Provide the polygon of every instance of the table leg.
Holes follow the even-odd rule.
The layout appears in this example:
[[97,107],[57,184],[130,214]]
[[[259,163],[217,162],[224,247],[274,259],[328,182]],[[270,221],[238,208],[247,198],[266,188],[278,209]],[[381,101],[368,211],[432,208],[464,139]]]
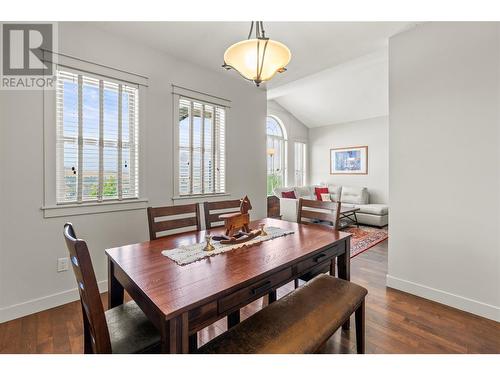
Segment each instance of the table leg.
[[359,223],[357,217],[356,212],[352,213],[354,214],[355,223],[357,227],[358,229],[359,227]]
[[[347,237],[345,244],[345,252],[338,257],[337,261],[338,277],[348,281],[350,281],[350,237]],[[349,330],[350,326],[350,322],[348,319],[341,327],[345,330]]]
[[238,310],[228,314],[227,319],[227,325],[228,329],[229,329],[240,323],[240,310]]
[[118,306],[123,304],[124,298],[124,289],[123,287],[116,278],[114,274],[114,264],[108,257],[108,309]]
[[331,261],[330,268],[330,274],[331,276],[335,276],[336,272],[335,273],[336,260],[334,257]]
[[198,340],[197,333],[196,333],[189,335],[189,353],[194,353],[197,351],[198,347]]
[[189,353],[189,335],[188,314],[187,312],[172,319],[164,321],[160,331],[161,337],[161,353],[180,354],[185,354]]
[[270,304],[276,301],[277,299],[277,290],[276,290],[269,292],[268,297],[268,304]]

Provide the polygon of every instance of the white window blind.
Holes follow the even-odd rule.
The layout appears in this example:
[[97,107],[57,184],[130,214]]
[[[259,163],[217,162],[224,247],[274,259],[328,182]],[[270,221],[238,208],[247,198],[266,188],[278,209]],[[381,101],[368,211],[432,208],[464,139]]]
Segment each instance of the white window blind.
[[304,186],[306,183],[306,144],[302,142],[294,142],[295,168],[295,186]]
[[180,96],[179,101],[178,156],[179,196],[221,193],[225,193],[225,121],[226,109],[223,107],[186,98]]
[[138,89],[124,83],[108,81],[66,71],[57,71],[56,107],[57,125],[56,141],[57,179],[56,183],[57,189],[56,198],[58,203],[71,203],[138,198]]

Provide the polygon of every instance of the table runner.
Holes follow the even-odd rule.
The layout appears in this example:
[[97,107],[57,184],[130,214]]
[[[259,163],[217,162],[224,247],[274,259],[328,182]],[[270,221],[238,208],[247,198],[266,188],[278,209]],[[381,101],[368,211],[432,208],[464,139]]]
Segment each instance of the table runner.
[[295,233],[293,231],[289,231],[276,227],[270,227],[272,226],[264,228],[267,234],[266,236],[259,236],[249,241],[238,244],[230,244],[224,245],[217,241],[212,241],[212,245],[216,248],[212,251],[204,251],[203,249],[206,243],[205,241],[200,243],[189,245],[181,246],[177,248],[164,250],[161,253],[180,265],[186,265],[204,258],[247,246],[253,245],[261,242]]

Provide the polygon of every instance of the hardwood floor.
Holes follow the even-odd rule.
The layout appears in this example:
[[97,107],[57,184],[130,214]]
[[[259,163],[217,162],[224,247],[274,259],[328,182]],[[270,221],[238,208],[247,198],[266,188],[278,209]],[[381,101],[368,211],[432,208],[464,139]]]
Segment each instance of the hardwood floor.
[[[366,287],[369,291],[366,307],[366,353],[500,353],[500,323],[489,320],[433,302],[385,287],[385,277],[387,269],[387,241],[385,241],[351,260],[351,277],[353,281]],[[83,353],[83,344],[80,301],[76,301],[62,306],[4,323],[0,325],[0,353]],[[321,353],[355,353],[355,332],[353,327],[349,332],[339,331],[326,343]],[[225,320],[221,320],[199,332],[199,340],[202,344],[226,330]],[[242,311],[243,319],[258,311],[266,302],[261,299],[245,307]],[[293,289],[292,282],[277,291],[279,298]],[[106,307],[106,296],[103,294],[103,302]]]

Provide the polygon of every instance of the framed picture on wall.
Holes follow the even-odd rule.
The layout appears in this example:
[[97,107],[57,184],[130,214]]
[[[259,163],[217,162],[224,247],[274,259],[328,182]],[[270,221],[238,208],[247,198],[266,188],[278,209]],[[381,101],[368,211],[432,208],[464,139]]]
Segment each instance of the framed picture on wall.
[[368,146],[357,146],[355,147],[347,147],[330,149],[330,174],[345,175],[368,174]]

